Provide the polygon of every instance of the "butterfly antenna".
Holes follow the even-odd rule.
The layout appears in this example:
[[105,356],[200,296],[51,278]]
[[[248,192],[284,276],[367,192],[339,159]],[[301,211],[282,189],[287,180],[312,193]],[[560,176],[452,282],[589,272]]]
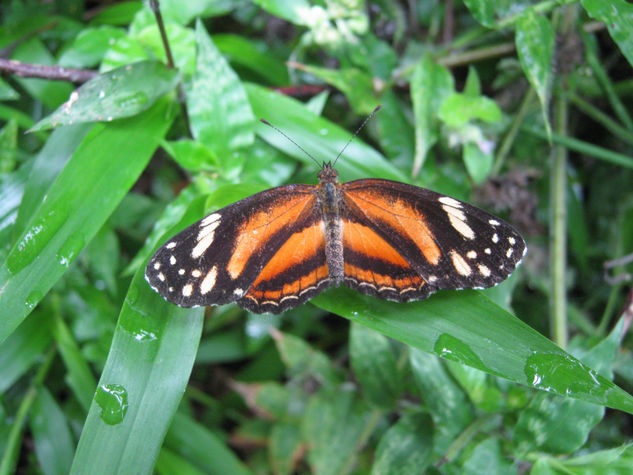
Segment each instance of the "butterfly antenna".
[[378,105],[361,124],[353,135],[348,141],[338,154],[334,160],[333,165],[335,165],[339,158],[346,149],[350,144],[356,137],[364,127],[371,118],[381,109],[381,105]]
[[266,120],[262,118],[260,121],[265,124],[269,126],[278,132],[302,151],[318,165],[316,166],[321,166],[317,160],[306,150],[300,145],[296,142],[280,129],[272,124]]

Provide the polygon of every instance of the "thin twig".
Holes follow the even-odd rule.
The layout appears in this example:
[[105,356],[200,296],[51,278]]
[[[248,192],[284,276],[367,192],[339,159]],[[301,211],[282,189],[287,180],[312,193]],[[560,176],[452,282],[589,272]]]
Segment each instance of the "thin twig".
[[81,69],[66,68],[59,66],[51,66],[36,64],[26,63],[14,60],[0,58],[0,71],[4,71],[9,72],[21,77],[41,78],[46,79],[70,81],[74,83],[83,83],[93,78],[98,75],[97,71]]
[[[175,65],[165,27],[160,10],[159,0],[150,0],[149,3],[150,7],[154,13],[167,59],[167,67],[171,69],[175,69]],[[188,111],[186,103],[186,97],[183,86],[180,80],[177,87],[178,93],[178,98],[184,122],[189,136],[193,137],[191,129]]]

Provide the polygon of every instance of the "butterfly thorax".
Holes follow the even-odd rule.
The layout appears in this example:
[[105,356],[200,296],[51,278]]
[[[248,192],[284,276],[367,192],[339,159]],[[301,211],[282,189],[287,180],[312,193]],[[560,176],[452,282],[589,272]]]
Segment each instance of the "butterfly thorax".
[[340,216],[340,207],[341,191],[336,170],[332,167],[330,163],[324,163],[322,169],[319,173],[318,200],[321,210],[324,229],[326,246],[325,247],[326,260],[328,265],[329,275],[333,285],[338,285],[342,282],[344,275],[342,228]]

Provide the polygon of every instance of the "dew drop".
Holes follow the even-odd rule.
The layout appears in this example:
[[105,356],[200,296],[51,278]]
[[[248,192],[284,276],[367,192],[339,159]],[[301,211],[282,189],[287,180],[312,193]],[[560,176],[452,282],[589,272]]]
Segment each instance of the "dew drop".
[[107,384],[99,386],[95,395],[95,401],[100,409],[100,417],[107,425],[115,425],[120,423],[124,420],[128,407],[128,395],[126,390],[123,386],[116,384]]

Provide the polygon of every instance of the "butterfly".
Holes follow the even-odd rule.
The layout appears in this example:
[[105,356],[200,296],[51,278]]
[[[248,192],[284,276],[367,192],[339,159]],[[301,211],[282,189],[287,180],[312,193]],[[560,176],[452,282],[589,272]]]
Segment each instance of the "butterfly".
[[183,307],[218,305],[233,302],[250,311],[258,313],[279,313],[300,305],[330,287],[343,284],[367,295],[400,302],[424,299],[438,289],[488,288],[504,280],[517,268],[527,249],[524,240],[512,226],[485,211],[454,198],[412,185],[384,179],[362,179],[340,184],[332,163],[322,164],[317,185],[293,184],[272,188],[245,198],[214,212],[166,241],[148,261],[145,277],[150,286],[168,301]]

